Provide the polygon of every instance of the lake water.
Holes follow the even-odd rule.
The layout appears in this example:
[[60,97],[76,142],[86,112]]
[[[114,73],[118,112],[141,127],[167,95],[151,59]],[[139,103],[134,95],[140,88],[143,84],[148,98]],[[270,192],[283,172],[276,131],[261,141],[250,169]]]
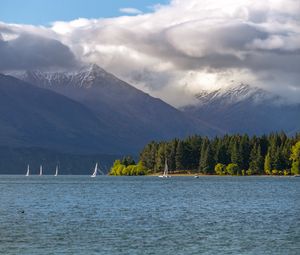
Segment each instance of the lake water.
[[34,176],[30,177],[20,176],[0,176],[0,254],[87,254],[181,254],[185,255],[194,254],[266,254],[275,255],[300,254],[300,178],[286,177],[201,177],[197,179],[190,177],[173,177],[169,179],[162,179],[155,177],[112,177],[102,176],[95,178],[84,176]]

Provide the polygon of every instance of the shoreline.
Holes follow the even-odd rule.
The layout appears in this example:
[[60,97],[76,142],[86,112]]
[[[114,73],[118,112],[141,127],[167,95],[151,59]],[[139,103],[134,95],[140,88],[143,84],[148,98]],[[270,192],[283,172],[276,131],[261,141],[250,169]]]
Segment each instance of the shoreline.
[[[199,178],[202,177],[271,177],[295,177],[295,175],[215,175],[195,174],[191,174],[175,173],[173,174],[167,174],[171,177],[193,177],[198,176]],[[54,177],[56,178],[60,176],[65,176],[63,177],[70,176],[68,177],[77,176],[83,176],[90,177],[90,174],[61,174],[57,176],[52,175],[48,174],[44,174],[43,176],[39,176],[38,174],[33,174],[27,177],[39,177],[39,178],[46,177]],[[155,174],[143,175],[118,175],[116,176],[107,174],[96,176],[98,177],[104,177],[102,176],[112,177],[157,177],[163,174],[156,173]],[[0,176],[22,176],[26,177],[24,174],[0,174]]]
[[[196,176],[201,177],[295,177],[292,175],[216,175],[200,174],[196,174],[186,173],[188,174],[180,173],[175,173],[173,174],[168,174],[169,176],[176,177],[192,177]],[[154,173],[156,174],[143,175],[146,176],[152,176],[157,177],[160,175],[162,175],[162,173]]]

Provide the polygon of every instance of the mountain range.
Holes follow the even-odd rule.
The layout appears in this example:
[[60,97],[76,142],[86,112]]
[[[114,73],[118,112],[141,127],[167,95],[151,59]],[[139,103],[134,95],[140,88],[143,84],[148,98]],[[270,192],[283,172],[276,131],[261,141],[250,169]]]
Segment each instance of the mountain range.
[[272,132],[284,131],[288,134],[293,134],[300,131],[300,103],[296,103],[290,104],[287,100],[280,96],[257,87],[253,87],[247,84],[241,84],[212,91],[203,91],[197,94],[198,104],[187,106],[182,108],[183,111],[193,117],[202,119],[214,126],[218,127],[226,133],[246,133],[250,135],[258,134],[264,134]]
[[46,158],[53,159],[56,152],[62,160],[81,156],[85,160],[87,155],[99,155],[91,158],[104,158],[109,165],[114,157],[127,154],[137,155],[139,151],[149,142],[153,140],[167,140],[175,137],[179,138],[194,134],[210,136],[237,133],[260,134],[275,131],[284,131],[290,134],[298,133],[300,126],[300,104],[290,104],[281,97],[266,91],[262,89],[243,84],[213,91],[203,91],[195,95],[198,100],[197,105],[190,105],[180,109],[176,109],[168,104],[141,91],[95,65],[88,65],[72,71],[32,71],[12,72],[8,75],[0,75],[0,147],[3,152],[10,148],[9,158],[19,157],[20,151],[24,152],[24,148],[31,151],[31,155],[40,150],[46,152],[41,154],[41,159]]
[[[2,119],[3,127],[7,127],[8,133],[2,132],[6,139],[4,145],[12,144],[16,146],[35,146],[58,150],[65,152],[118,154],[131,153],[136,154],[144,145],[152,140],[170,139],[176,137],[183,137],[195,133],[208,134],[212,135],[218,132],[209,125],[194,118],[190,117],[159,99],[153,97],[135,88],[95,65],[89,65],[78,70],[66,72],[51,72],[31,71],[12,73],[16,77],[0,75],[0,85],[4,95],[9,95],[2,100],[2,112],[12,118]],[[18,122],[19,129],[14,128],[14,122]],[[12,104],[15,100],[18,104]]]

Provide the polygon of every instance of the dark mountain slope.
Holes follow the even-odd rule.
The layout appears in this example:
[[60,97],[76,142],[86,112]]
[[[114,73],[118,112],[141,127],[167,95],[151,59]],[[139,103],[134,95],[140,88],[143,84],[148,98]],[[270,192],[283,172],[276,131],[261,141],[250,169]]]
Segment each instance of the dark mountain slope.
[[106,174],[116,158],[120,158],[120,155],[89,154],[80,154],[64,153],[42,148],[30,147],[32,148],[17,148],[1,147],[0,145],[0,174],[20,174],[24,175],[28,164],[30,167],[30,175],[37,175],[39,172],[39,166],[43,164],[43,174],[48,175],[54,175],[56,165],[59,165],[59,175],[74,174],[90,175],[94,169],[96,162],[99,162],[100,170]]
[[103,123],[105,123],[103,127],[116,135],[120,141],[124,141],[131,148],[136,151],[142,148],[147,142],[157,139],[168,139],[176,137],[182,137],[196,133],[207,135],[213,135],[220,132],[204,122],[187,116],[183,113],[159,99],[154,98],[119,79],[96,65],[90,65],[81,69],[70,72],[49,72],[29,71],[19,75],[20,78],[37,86],[53,90],[83,104],[94,112]]
[[100,153],[106,151],[110,153],[117,153],[116,145],[112,145],[113,135],[106,133],[102,128],[102,123],[90,110],[79,103],[68,98],[51,91],[33,86],[10,76],[0,75],[0,145],[3,146],[19,147],[24,146],[29,147],[33,146],[64,151],[85,153],[96,152]]

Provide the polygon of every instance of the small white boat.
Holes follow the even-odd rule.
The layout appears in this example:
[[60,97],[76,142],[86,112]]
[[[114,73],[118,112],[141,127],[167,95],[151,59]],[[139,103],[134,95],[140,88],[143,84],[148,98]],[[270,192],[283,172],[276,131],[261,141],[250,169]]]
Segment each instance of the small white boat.
[[195,175],[194,178],[199,178],[199,176],[197,175]]
[[93,178],[97,176],[98,168],[98,163],[96,163],[95,168],[93,174],[89,177],[92,177]]
[[160,175],[157,177],[162,178],[171,178],[170,174],[169,176],[168,173],[168,167],[167,160],[165,160],[165,166],[163,175]]
[[27,164],[27,171],[25,176],[29,176],[30,174],[29,164],[28,166]]
[[58,166],[57,164],[54,176],[58,176]]
[[40,169],[39,176],[42,176],[43,174],[43,170],[42,165],[40,165]]

